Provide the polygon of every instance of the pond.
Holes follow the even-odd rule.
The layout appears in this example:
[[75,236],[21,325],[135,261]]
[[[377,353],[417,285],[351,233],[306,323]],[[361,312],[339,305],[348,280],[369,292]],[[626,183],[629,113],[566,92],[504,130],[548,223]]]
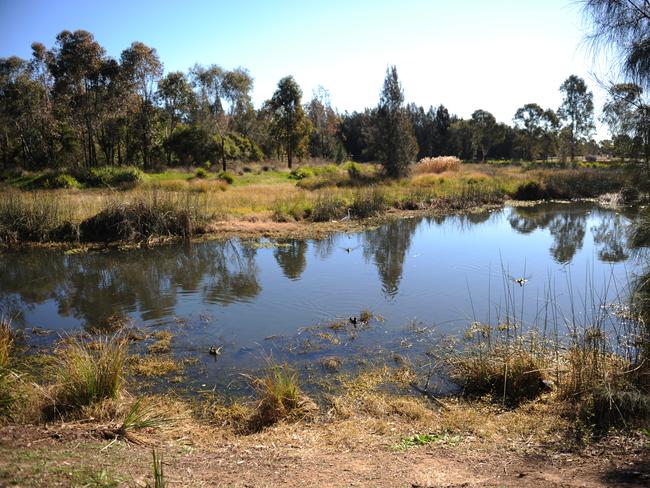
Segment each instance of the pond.
[[[639,257],[628,249],[626,238],[633,210],[614,210],[583,202],[569,204],[553,203],[438,218],[412,218],[393,221],[374,229],[311,241],[212,241],[134,250],[76,254],[42,249],[0,254],[0,314],[11,317],[15,326],[26,329],[31,346],[47,346],[60,336],[80,329],[99,331],[124,318],[143,331],[168,330],[173,333],[173,353],[178,360],[189,358],[186,383],[208,387],[230,385],[240,372],[262,367],[269,358],[313,367],[324,357],[336,357],[349,363],[421,353],[435,336],[460,333],[476,320],[495,324],[509,321],[524,329],[535,325],[546,333],[566,334],[566,323],[586,325],[611,304],[625,300],[632,277],[642,269]],[[376,318],[354,327],[348,319],[367,308]],[[207,354],[211,345],[219,348],[219,358]]]

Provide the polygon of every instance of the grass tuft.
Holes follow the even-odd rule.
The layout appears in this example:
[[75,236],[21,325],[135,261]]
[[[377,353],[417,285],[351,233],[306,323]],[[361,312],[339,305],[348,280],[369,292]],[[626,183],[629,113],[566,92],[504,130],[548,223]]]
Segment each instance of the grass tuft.
[[79,339],[71,339],[60,353],[55,368],[55,374],[57,381],[57,404],[64,409],[77,409],[107,399],[116,398],[121,390],[123,383],[123,375],[127,354],[127,342],[123,337],[115,336],[114,337],[101,339],[93,343],[93,347]]

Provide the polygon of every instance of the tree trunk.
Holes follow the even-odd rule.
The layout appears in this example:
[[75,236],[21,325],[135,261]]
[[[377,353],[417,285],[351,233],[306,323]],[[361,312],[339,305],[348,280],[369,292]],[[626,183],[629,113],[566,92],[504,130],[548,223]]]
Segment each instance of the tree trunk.
[[287,148],[288,167],[290,169],[292,169],[292,158],[293,154],[292,153],[292,148],[290,144]]
[[225,138],[221,136],[221,143],[222,163],[222,171],[225,172],[227,171],[226,161],[225,146]]

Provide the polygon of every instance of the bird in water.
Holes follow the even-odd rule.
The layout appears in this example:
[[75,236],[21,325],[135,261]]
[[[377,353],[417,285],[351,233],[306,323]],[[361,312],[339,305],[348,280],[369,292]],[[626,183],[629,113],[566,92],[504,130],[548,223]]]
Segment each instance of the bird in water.
[[344,247],[340,249],[342,249],[346,252],[349,253],[357,249],[360,246],[355,246],[357,247]]
[[528,281],[528,279],[524,278],[517,278],[512,280],[521,286],[519,287],[523,287]]
[[355,316],[350,316],[349,318],[349,322],[354,325],[356,326],[358,323],[358,318]]
[[220,355],[222,350],[222,346],[217,347],[215,346],[211,346],[209,350],[209,354],[215,356],[216,356]]

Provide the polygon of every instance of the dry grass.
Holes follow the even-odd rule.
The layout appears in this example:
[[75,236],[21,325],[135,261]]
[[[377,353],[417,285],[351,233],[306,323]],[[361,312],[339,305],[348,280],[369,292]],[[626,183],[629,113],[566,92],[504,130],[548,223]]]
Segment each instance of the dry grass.
[[422,158],[414,167],[413,172],[416,174],[425,174],[430,173],[439,174],[445,172],[455,172],[460,169],[461,161],[456,156],[443,156],[439,157]]
[[173,336],[172,332],[166,331],[159,331],[153,334],[153,337],[156,341],[149,345],[147,349],[149,353],[159,354],[164,353],[169,353],[171,350],[171,343]]
[[170,356],[166,355],[157,355],[155,356],[131,356],[128,361],[128,372],[133,375],[147,377],[166,376],[175,373],[177,373],[182,370],[182,366]]
[[0,318],[0,370],[9,368],[11,361],[12,352],[14,348],[15,335],[12,329],[10,319]]

